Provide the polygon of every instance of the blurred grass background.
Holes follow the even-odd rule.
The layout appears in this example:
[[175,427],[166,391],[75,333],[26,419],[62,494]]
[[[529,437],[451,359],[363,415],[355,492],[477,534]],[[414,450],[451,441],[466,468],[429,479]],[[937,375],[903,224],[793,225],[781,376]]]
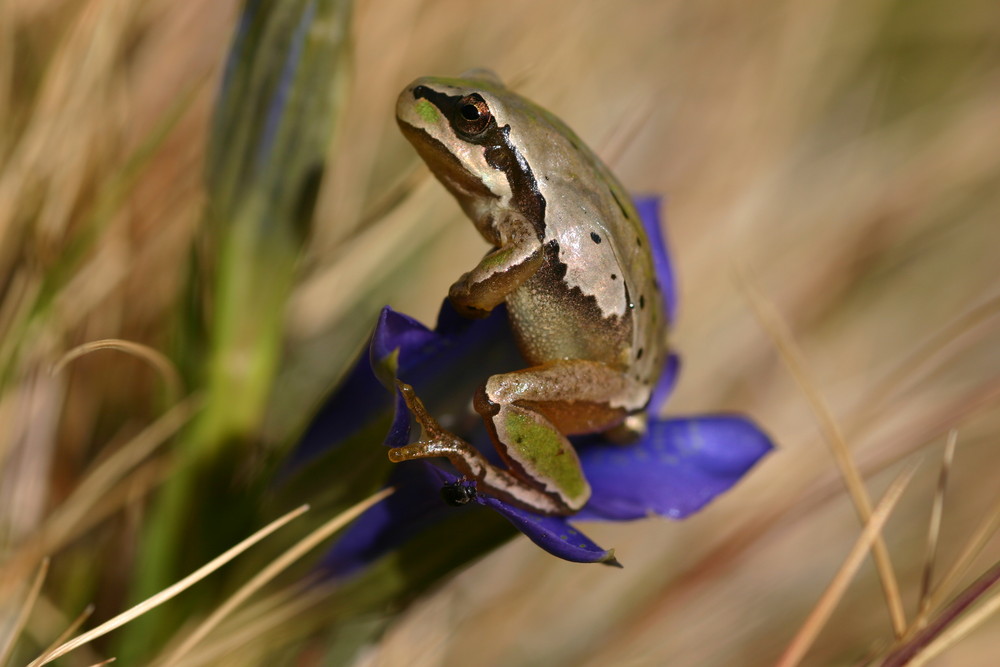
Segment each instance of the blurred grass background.
[[[683,379],[667,411],[679,415],[728,409],[748,412],[771,432],[781,448],[732,492],[682,525],[663,521],[585,527],[600,544],[615,547],[626,570],[573,565],[551,558],[521,538],[486,557],[405,611],[358,660],[371,665],[552,664],[771,665],[821,594],[861,529],[815,419],[739,286],[746,279],[784,315],[877,498],[907,459],[923,461],[885,532],[910,619],[917,605],[930,510],[946,433],[957,427],[959,443],[948,490],[936,573],[948,569],[983,517],[997,512],[1000,421],[1000,187],[1000,6],[984,1],[895,0],[791,2],[424,2],[372,0],[354,7],[349,60],[343,104],[312,226],[291,286],[275,383],[251,438],[263,450],[288,440],[364,343],[378,309],[386,303],[429,322],[451,282],[483,253],[483,242],[394,128],[394,97],[413,77],[487,66],[565,120],[609,162],[630,190],[666,194],[668,238],[680,278],[681,315],[672,339],[684,359]],[[97,622],[120,611],[130,598],[157,489],[174,474],[178,447],[171,443],[79,514],[64,505],[92,467],[148,427],[178,397],[167,370],[121,351],[94,351],[53,374],[51,366],[78,344],[113,337],[149,346],[183,369],[177,321],[205,203],[204,173],[211,113],[240,6],[236,1],[8,0],[0,7],[0,408],[0,621],[12,617],[42,554],[52,555],[52,569],[25,635],[41,649],[91,600]],[[892,640],[877,574],[868,561],[805,661],[809,665],[857,664]],[[947,652],[937,664],[992,665],[1000,653],[1000,624],[993,619]],[[231,655],[228,664],[277,664],[278,640]],[[280,655],[305,665],[322,651],[301,641]],[[990,543],[965,582],[1000,558],[1000,545]],[[97,649],[61,659],[67,666],[97,662]],[[193,523],[226,521],[205,505]],[[222,463],[240,474],[255,464],[242,458]],[[212,609],[187,603],[192,616]]]

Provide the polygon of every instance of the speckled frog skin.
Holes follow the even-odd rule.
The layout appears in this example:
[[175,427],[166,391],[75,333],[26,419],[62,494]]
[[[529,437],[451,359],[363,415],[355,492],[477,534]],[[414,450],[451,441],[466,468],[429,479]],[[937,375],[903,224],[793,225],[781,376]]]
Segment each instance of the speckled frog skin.
[[643,412],[667,356],[665,315],[644,230],[629,197],[604,163],[557,117],[505,87],[493,73],[479,69],[460,78],[420,78],[407,87],[398,97],[397,118],[400,128],[441,183],[453,194],[481,234],[494,247],[450,288],[449,298],[457,310],[468,317],[481,317],[506,301],[513,331],[529,368],[488,378],[473,401],[508,469],[493,467],[470,445],[438,426],[409,386],[399,386],[422,429],[420,441],[389,451],[392,461],[445,456],[482,492],[537,512],[568,515],[583,507],[591,493],[568,435],[607,432],[619,438],[642,430],[645,423]]

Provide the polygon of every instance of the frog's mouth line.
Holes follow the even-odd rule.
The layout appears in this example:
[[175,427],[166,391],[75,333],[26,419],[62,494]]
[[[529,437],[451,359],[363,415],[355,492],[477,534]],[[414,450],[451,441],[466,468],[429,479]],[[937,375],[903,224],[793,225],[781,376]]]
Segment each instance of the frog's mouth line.
[[480,179],[476,178],[444,144],[425,130],[400,120],[399,125],[403,133],[441,183],[457,198],[473,197],[499,199],[499,195],[491,191]]

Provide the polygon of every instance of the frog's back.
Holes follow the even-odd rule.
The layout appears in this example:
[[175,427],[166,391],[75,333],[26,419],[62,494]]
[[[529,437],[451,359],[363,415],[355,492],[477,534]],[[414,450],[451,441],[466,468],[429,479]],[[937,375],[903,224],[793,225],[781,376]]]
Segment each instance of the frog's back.
[[[536,183],[545,208],[545,262],[537,274],[508,298],[508,306],[525,354],[533,364],[568,358],[602,361],[625,371],[648,388],[654,384],[665,362],[666,321],[644,228],[630,199],[606,165],[559,119],[524,98],[517,98],[526,117],[521,124],[512,122],[511,137],[523,152],[526,163],[537,167]],[[547,122],[554,130],[517,138],[517,127]]]

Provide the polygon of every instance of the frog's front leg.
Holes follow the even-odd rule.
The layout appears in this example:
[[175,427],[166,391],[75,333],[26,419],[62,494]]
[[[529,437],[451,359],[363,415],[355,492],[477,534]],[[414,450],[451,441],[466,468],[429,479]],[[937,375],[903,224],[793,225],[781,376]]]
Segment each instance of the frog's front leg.
[[497,247],[487,254],[472,271],[465,274],[450,288],[449,299],[458,312],[467,317],[479,318],[487,315],[513,291],[534,274],[543,261],[542,243],[538,231],[529,221],[520,215],[509,214],[492,225],[491,231],[496,235]]

